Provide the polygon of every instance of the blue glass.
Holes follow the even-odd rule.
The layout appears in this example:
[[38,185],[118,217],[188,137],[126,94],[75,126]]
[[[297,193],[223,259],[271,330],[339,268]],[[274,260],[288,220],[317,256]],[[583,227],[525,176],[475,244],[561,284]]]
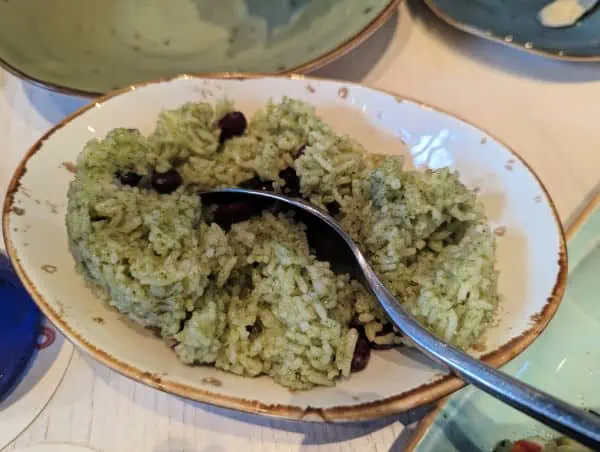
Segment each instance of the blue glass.
[[35,350],[41,323],[41,314],[13,271],[6,256],[0,251],[0,402],[4,400],[18,384]]

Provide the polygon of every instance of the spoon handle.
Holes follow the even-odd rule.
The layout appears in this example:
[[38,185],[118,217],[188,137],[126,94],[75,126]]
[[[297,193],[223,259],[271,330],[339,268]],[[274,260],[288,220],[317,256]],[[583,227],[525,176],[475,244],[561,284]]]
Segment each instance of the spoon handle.
[[405,336],[411,339],[420,350],[437,362],[442,363],[462,379],[518,410],[587,446],[594,450],[600,450],[600,417],[565,402],[524,383],[509,375],[493,368],[482,361],[474,358],[437,338],[417,322],[402,306],[384,286],[363,258],[362,266],[365,271],[366,281],[392,320]]

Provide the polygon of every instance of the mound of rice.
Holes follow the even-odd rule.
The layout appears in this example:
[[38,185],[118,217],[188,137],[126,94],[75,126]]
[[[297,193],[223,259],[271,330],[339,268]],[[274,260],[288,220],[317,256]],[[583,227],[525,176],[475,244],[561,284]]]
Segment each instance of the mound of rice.
[[[190,103],[160,115],[154,133],[145,137],[135,130],[115,129],[101,141],[90,141],[78,158],[76,176],[70,187],[66,222],[71,250],[80,271],[116,309],[142,325],[156,330],[185,364],[209,364],[243,376],[269,375],[281,384],[294,390],[334,384],[337,378],[350,376],[361,337],[374,349],[404,342],[377,304],[359,283],[332,271],[329,264],[312,255],[303,226],[289,214],[268,210],[228,227],[215,222],[214,207],[202,206],[198,190],[237,185],[249,180],[270,181],[274,191],[286,191],[285,171],[298,175],[300,196],[330,210],[357,242],[388,287],[428,329],[464,350],[475,344],[491,320],[498,303],[493,238],[475,194],[460,183],[458,175],[447,169],[421,172],[403,170],[401,158],[369,155],[357,141],[338,135],[316,115],[312,106],[290,98],[264,106],[249,122],[243,135],[220,141],[219,119],[234,109],[230,103]],[[158,193],[152,186],[153,173],[174,170],[183,177],[181,185],[169,194]],[[119,174],[138,174],[139,183],[124,184]]]

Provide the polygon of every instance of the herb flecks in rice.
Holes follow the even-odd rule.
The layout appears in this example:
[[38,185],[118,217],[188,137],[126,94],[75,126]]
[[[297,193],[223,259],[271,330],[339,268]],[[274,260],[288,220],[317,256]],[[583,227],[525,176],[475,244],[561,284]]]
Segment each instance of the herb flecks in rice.
[[[318,261],[310,252],[304,228],[289,215],[268,211],[224,230],[214,222],[211,209],[201,205],[198,190],[237,185],[254,178],[270,182],[274,191],[286,191],[282,171],[291,167],[300,179],[300,195],[321,207],[336,205],[336,217],[362,248],[386,284],[426,327],[464,350],[476,343],[489,323],[498,304],[497,277],[494,267],[494,237],[474,193],[461,185],[457,174],[447,169],[421,172],[403,170],[402,159],[369,154],[352,138],[337,135],[316,115],[312,106],[294,99],[269,104],[251,119],[244,134],[221,142],[218,119],[234,109],[230,102],[189,104],[161,114],[154,133],[146,137],[134,130],[115,129],[102,141],[90,141],[78,159],[76,176],[70,188],[67,223],[71,249],[80,270],[116,309],[143,325],[158,330],[182,361],[189,364],[208,364],[244,376],[269,375],[282,385],[298,390],[333,384],[339,377],[348,377],[359,333],[365,336],[375,348],[403,342],[383,311],[358,282],[333,273],[328,263]],[[183,177],[183,184],[169,194],[158,194],[152,187],[152,175],[174,170]]]

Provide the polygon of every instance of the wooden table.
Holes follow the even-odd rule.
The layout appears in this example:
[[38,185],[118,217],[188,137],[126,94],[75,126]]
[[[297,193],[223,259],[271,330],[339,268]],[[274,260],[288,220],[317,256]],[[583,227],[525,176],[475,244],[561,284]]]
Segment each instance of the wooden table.
[[[362,47],[315,75],[358,81],[411,96],[436,105],[478,125],[500,137],[524,157],[542,178],[556,202],[561,217],[566,223],[595,190],[600,177],[600,65],[563,63],[524,53],[462,34],[449,28],[432,17],[419,3],[404,4],[392,20]],[[412,430],[406,426],[424,414],[424,410],[394,419],[364,425],[334,426],[301,424],[244,415],[186,401],[143,386],[119,375],[76,351],[61,387],[40,417],[7,449],[47,441],[65,441],[85,444],[104,452],[161,452],[192,451],[196,452],[295,451],[374,451],[403,450]],[[16,164],[35,139],[56,122],[86,101],[54,94],[20,81],[0,71],[0,187],[4,189]]]

